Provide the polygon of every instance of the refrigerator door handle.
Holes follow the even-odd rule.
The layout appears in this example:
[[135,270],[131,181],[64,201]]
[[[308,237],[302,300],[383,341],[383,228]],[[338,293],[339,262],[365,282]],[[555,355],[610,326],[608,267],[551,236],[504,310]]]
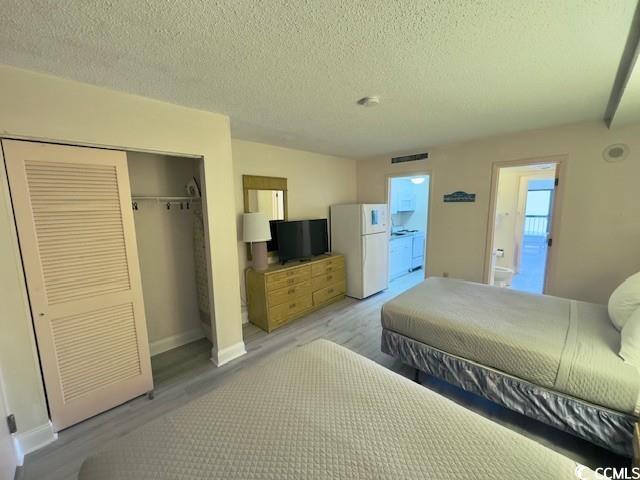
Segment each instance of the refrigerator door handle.
[[363,265],[366,264],[367,252],[367,244],[366,237],[363,236],[362,238],[363,246]]
[[368,232],[368,227],[367,223],[366,210],[363,205],[361,210],[362,222],[361,230],[361,234],[364,234]]

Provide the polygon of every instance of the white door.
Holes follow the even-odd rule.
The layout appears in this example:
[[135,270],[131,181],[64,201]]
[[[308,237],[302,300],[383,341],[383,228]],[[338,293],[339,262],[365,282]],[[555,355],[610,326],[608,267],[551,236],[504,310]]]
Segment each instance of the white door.
[[55,431],[60,430],[145,393],[153,388],[150,360],[126,158],[125,152],[20,141],[2,141],[29,297],[51,418]]
[[8,429],[7,423],[4,421],[8,414],[5,403],[2,376],[0,371],[0,480],[13,480],[15,474],[16,464],[16,456],[11,436]]
[[367,297],[388,288],[388,238],[386,233],[377,233],[379,234],[366,235],[362,237],[363,251],[363,298]]

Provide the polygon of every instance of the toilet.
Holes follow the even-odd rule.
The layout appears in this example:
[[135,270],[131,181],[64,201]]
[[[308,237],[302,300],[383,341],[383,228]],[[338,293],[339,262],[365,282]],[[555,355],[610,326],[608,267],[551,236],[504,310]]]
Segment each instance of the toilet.
[[506,267],[498,266],[494,266],[493,270],[494,278],[494,285],[500,287],[510,287],[512,279],[514,274],[514,270],[510,268]]

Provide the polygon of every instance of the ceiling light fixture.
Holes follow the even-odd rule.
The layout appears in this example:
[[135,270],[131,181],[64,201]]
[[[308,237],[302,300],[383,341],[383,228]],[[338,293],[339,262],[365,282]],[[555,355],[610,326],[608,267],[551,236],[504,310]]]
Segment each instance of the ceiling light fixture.
[[362,106],[369,107],[377,106],[380,102],[380,98],[377,96],[367,96],[362,98],[357,101],[357,104]]
[[419,185],[425,182],[425,177],[413,177],[412,179],[411,177],[411,182],[416,185]]

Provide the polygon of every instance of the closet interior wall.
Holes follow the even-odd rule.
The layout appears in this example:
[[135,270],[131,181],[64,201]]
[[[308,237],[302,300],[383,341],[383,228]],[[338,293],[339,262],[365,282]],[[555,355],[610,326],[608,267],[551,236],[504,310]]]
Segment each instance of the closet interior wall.
[[198,305],[198,289],[194,256],[194,223],[197,219],[197,209],[202,208],[199,201],[190,202],[188,209],[185,201],[181,208],[180,202],[172,203],[170,210],[162,200],[149,199],[139,200],[134,197],[187,197],[186,185],[195,177],[199,181],[201,160],[145,153],[127,152],[127,158],[132,196],[137,204],[134,214],[134,218],[151,355],[155,355],[204,337],[205,333],[201,324],[201,315]]

